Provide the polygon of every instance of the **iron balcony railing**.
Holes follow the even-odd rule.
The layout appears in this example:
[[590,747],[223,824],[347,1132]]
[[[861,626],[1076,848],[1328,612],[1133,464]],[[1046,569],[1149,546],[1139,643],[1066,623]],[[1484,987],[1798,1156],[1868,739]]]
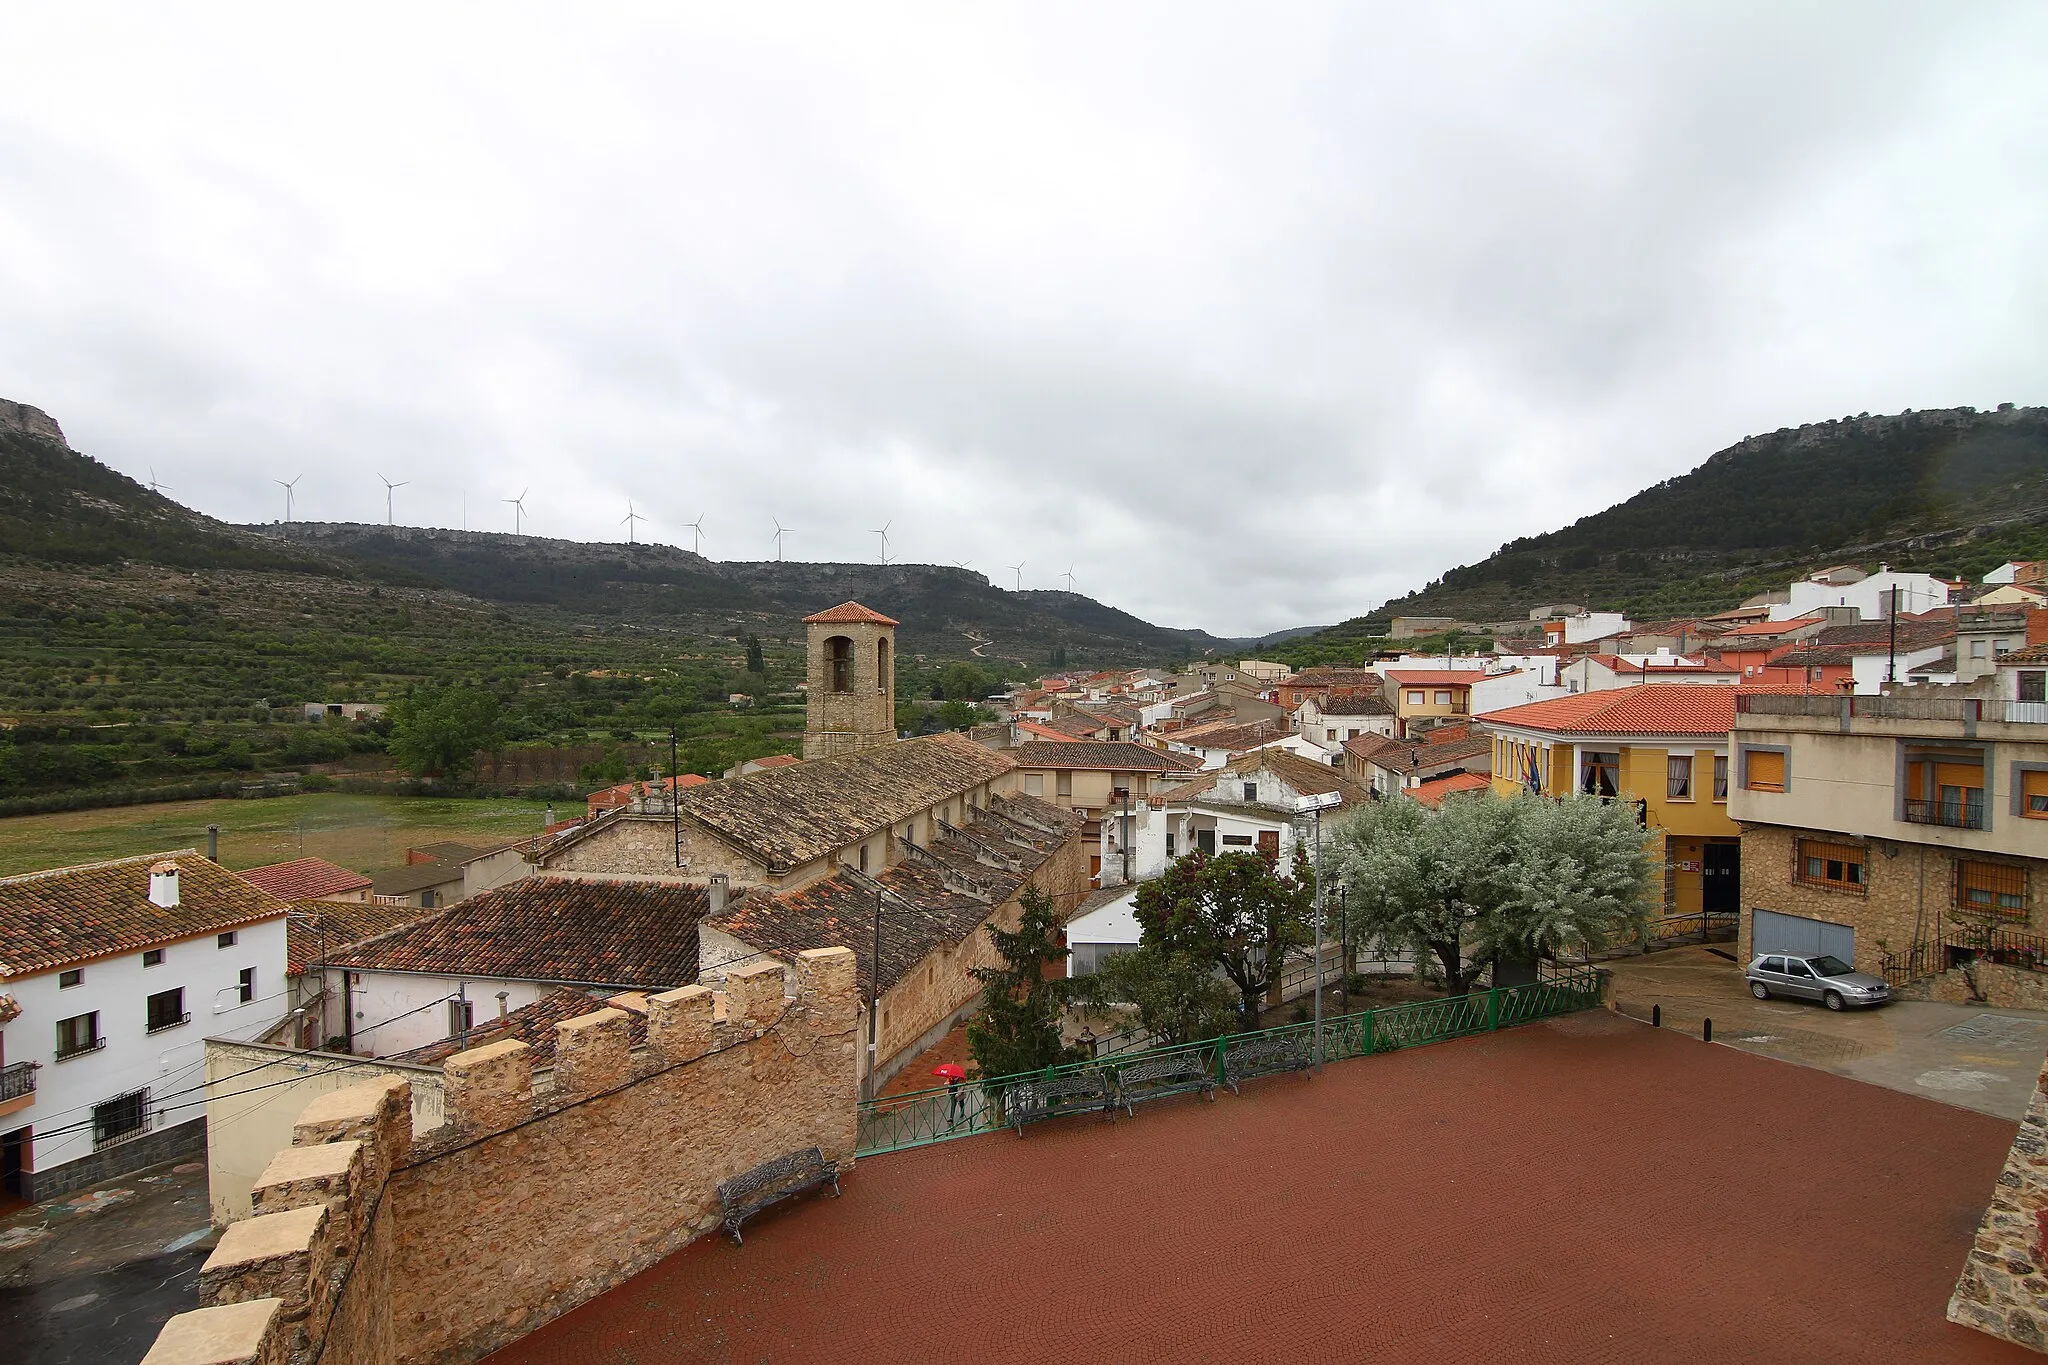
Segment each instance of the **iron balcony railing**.
[[69,1047],[61,1047],[55,1052],[54,1060],[62,1061],[85,1055],[104,1049],[106,1042],[105,1037],[95,1037]]
[[1977,800],[1963,802],[1914,800],[1910,798],[1904,802],[1903,818],[1909,823],[1973,830],[1984,829],[1984,806],[1979,792]]
[[[1122,1052],[1110,1057],[860,1101],[856,1154],[867,1156],[992,1132],[1008,1126],[1006,1098],[1015,1085],[1088,1071],[1109,1071],[1154,1059],[1199,1056],[1219,1084],[1229,1084],[1232,1056],[1271,1046],[1272,1040],[1316,1041],[1316,1023],[1306,1022],[1253,1032],[1226,1035],[1197,1042]],[[1544,979],[1523,985],[1499,987],[1443,999],[1375,1009],[1324,1019],[1320,1040],[1325,1061],[1335,1061],[1434,1043],[1596,1007],[1604,990],[1601,970],[1584,966],[1552,967],[1546,964]]]
[[21,1062],[0,1067],[0,1102],[10,1101],[34,1093],[36,1089],[36,1074],[39,1068],[36,1062]]

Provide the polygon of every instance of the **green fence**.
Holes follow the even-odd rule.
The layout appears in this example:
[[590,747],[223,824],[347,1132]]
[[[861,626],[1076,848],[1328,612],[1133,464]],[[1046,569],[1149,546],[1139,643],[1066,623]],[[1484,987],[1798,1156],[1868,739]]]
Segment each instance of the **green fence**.
[[[1143,1061],[1192,1053],[1202,1056],[1220,1084],[1229,1054],[1256,1041],[1286,1037],[1313,1046],[1317,1025],[1313,1021],[1250,1033],[1233,1034],[1194,1043],[1124,1052],[1109,1058],[1072,1063],[1036,1072],[969,1081],[956,1087],[943,1086],[860,1102],[856,1152],[866,1156],[970,1136],[1004,1127],[1004,1096],[1012,1085],[1086,1070],[1109,1070]],[[1325,1019],[1321,1025],[1324,1060],[1334,1061],[1449,1040],[1598,1006],[1602,992],[1600,971],[1579,966],[1554,970],[1535,983],[1494,988],[1461,996],[1368,1010]]]

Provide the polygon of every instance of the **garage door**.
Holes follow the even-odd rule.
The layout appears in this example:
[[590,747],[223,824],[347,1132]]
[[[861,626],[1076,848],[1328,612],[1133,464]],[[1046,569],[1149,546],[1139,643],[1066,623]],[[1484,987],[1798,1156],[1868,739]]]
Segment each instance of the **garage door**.
[[1854,932],[1851,926],[1757,909],[1753,913],[1753,953],[1789,953],[1802,955],[1831,954],[1847,962],[1854,962]]

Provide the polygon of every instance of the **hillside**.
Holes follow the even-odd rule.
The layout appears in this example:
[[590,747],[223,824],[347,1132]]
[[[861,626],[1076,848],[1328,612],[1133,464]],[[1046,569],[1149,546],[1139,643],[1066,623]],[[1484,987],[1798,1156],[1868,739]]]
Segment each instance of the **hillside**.
[[1392,615],[1446,616],[1479,623],[1523,620],[1532,606],[1560,602],[1627,611],[1640,619],[1718,611],[1815,568],[1837,563],[1878,564],[1974,577],[2011,557],[2048,555],[2048,409],[2005,406],[1987,414],[1967,408],[1838,419],[1743,439],[1695,468],[1556,532],[1511,541],[1480,563],[1454,568],[1424,588],[1328,630],[1287,643],[1292,649],[1318,652],[1378,635]]

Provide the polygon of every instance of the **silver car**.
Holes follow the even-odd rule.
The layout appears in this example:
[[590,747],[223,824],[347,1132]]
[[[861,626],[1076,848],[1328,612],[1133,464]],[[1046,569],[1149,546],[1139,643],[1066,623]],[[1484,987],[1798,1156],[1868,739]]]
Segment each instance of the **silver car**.
[[1777,996],[1821,1001],[1831,1010],[1882,1004],[1889,1000],[1889,987],[1882,979],[1857,971],[1849,964],[1831,955],[1766,954],[1755,957],[1745,972],[1752,995],[1761,1000]]

